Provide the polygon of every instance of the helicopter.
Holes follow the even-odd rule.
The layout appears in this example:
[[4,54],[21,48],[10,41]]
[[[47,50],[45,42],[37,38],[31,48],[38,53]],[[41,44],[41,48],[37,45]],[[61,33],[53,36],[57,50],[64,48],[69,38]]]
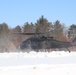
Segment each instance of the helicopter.
[[[66,50],[70,52],[69,47],[72,47],[72,44],[69,42],[60,41],[55,39],[53,38],[55,37],[47,37],[42,35],[42,34],[46,34],[44,33],[18,33],[16,34],[27,35],[34,35],[32,36],[26,40],[21,43],[19,47],[22,51],[27,50],[28,52],[28,48],[29,49],[33,50],[37,52],[44,50],[45,51],[50,51],[52,49],[53,50],[57,50],[55,49],[60,50],[61,50],[65,48]],[[40,36],[41,34],[42,36]]]

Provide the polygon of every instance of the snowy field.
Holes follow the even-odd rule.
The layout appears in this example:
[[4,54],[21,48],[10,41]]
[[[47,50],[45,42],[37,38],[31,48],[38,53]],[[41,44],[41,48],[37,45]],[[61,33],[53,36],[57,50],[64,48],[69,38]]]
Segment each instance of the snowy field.
[[27,53],[28,52],[22,53],[23,52],[17,53],[12,52],[14,53],[0,53],[0,75],[76,75],[76,52],[70,52],[72,53],[62,51],[58,52],[60,51],[53,52],[55,51],[48,53],[49,52],[44,53],[46,52],[38,52],[38,53],[31,51],[33,52]]

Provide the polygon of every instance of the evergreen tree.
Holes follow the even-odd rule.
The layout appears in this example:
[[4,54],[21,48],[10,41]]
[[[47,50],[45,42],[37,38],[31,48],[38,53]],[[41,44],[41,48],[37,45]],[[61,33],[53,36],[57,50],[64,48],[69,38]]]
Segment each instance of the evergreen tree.
[[55,38],[59,40],[59,39],[63,34],[63,27],[60,22],[61,21],[56,20],[58,21],[55,21],[54,26],[54,34]]
[[49,26],[50,28],[50,24],[46,18],[43,17],[45,16],[41,16],[39,19],[38,21],[37,19],[36,28],[36,32],[48,32],[50,30]]
[[49,21],[45,18],[43,17],[45,16],[41,16],[39,19],[38,21],[37,19],[36,28],[36,32],[47,33],[43,35],[49,35],[49,33],[48,33],[51,28],[52,24],[51,22],[47,22]]
[[34,32],[34,27],[33,23],[29,24],[27,21],[23,26],[23,32],[30,33]]
[[0,23],[0,33],[3,33],[1,34],[5,33],[9,33],[10,31],[9,27],[8,26],[4,21],[1,25]]
[[17,26],[11,30],[13,31],[11,32],[15,33],[19,32],[20,34],[21,30],[21,27],[19,25]]
[[2,53],[5,49],[6,44],[9,42],[9,34],[10,30],[7,24],[5,22],[1,24],[0,25],[0,50]]
[[68,37],[71,38],[72,38],[76,37],[76,25],[74,24],[72,24],[69,29],[68,33]]

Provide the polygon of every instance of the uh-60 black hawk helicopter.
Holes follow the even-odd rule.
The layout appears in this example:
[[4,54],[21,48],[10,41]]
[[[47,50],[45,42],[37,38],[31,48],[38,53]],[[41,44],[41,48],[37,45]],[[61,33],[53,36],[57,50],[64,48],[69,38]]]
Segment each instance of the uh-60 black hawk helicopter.
[[46,51],[55,50],[60,50],[65,49],[70,52],[69,47],[70,47],[73,45],[69,42],[65,42],[54,39],[54,37],[50,37],[42,36],[40,35],[45,34],[47,33],[19,33],[17,34],[26,35],[34,35],[32,36],[26,40],[21,43],[20,45],[20,49],[24,51],[30,49],[37,51],[36,52],[44,50]]

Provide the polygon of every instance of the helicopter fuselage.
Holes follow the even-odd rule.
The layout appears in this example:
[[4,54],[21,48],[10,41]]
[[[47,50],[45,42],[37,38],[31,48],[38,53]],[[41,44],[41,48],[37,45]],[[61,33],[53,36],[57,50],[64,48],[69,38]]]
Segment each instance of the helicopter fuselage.
[[20,44],[20,49],[24,50],[25,49],[32,49],[36,51],[39,51],[39,49],[49,49],[62,48],[67,48],[72,46],[70,42],[66,42],[60,41],[53,39],[53,37],[47,37],[41,36],[43,37],[32,37],[24,41]]

